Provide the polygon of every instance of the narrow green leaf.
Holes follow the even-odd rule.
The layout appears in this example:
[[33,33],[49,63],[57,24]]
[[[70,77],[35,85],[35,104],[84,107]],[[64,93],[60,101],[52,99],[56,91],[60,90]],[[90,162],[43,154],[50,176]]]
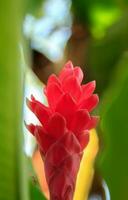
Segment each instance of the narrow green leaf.
[[21,120],[22,116],[22,104],[23,84],[22,80],[23,72],[21,67],[20,48],[19,48],[21,41],[22,16],[23,10],[22,0],[17,1],[15,0],[5,0],[0,2],[0,29],[1,27],[0,36],[0,200],[28,200],[27,185],[25,163],[23,153],[23,140],[22,135],[23,135],[21,127],[23,122]]
[[101,125],[104,142],[104,148],[99,158],[99,167],[101,171],[103,177],[107,183],[110,191],[111,199],[122,200],[127,199],[128,193],[128,188],[127,190],[128,182],[128,158],[127,154],[128,144],[128,132],[127,134],[128,128],[128,53],[126,53],[118,65],[117,69],[118,69],[114,77],[114,73],[111,81],[111,85],[108,91],[104,95],[101,107]]

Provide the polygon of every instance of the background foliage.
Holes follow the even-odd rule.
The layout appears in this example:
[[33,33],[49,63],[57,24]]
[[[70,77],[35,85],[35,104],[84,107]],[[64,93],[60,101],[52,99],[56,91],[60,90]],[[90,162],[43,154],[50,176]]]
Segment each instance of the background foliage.
[[0,25],[1,29],[0,40],[0,98],[0,200],[28,200],[28,187],[25,159],[23,155],[23,136],[21,127],[22,109],[23,81],[23,69],[21,68],[20,47],[20,42],[22,39],[21,33],[21,29],[23,14],[23,1],[18,1],[12,0],[13,1],[5,0],[0,3]]

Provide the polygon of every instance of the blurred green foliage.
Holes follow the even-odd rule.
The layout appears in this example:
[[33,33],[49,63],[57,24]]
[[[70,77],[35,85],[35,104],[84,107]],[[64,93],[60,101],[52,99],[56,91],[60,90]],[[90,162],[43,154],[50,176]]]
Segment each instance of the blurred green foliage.
[[36,200],[34,199],[41,200],[46,200],[46,199],[38,187],[31,183],[30,184],[30,194],[31,200]]
[[108,29],[105,36],[103,38],[99,39],[90,39],[89,43],[87,59],[87,65],[91,68],[92,72],[92,78],[95,78],[97,81],[97,91],[101,93],[107,86],[109,82],[109,81],[112,77],[112,75],[111,75],[113,71],[116,67],[118,62],[122,55],[127,49],[128,51],[128,14],[126,13],[125,12],[121,19]]
[[[101,30],[110,25],[115,21],[116,21],[121,14],[125,10],[127,10],[128,6],[128,1],[126,0],[89,0],[91,1],[83,0],[72,0],[72,7],[75,17],[75,19],[81,23],[86,24],[84,25],[89,26],[89,28],[99,27],[100,25],[100,30]],[[100,36],[100,33],[99,34]]]
[[128,149],[128,117],[127,119],[128,111],[128,52],[122,56],[122,58],[118,64],[110,82],[110,85],[106,92],[104,92],[100,107],[101,122],[101,126],[105,147],[99,158],[99,168],[102,174],[102,176],[106,181],[108,185],[111,197],[111,199],[118,200],[123,200],[127,199],[128,193],[127,187],[128,185],[128,155],[127,157]]
[[37,17],[40,16],[41,16],[43,9],[42,10],[44,0],[27,0],[26,5],[26,13],[31,14]]
[[23,1],[6,0],[0,2],[0,26],[1,30],[0,43],[0,200],[28,200],[28,192],[25,160],[23,154],[23,136],[21,126],[22,112],[23,78],[23,69],[21,68],[20,47],[20,43],[22,40],[21,34],[22,20],[23,16],[22,15],[24,7],[23,6]]

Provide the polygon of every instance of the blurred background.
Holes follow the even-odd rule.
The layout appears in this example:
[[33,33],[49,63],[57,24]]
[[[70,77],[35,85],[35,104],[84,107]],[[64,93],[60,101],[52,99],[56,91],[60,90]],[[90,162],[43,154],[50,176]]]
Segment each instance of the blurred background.
[[25,129],[23,123],[23,118],[28,122],[34,121],[36,124],[36,120],[25,105],[25,98],[32,94],[45,103],[47,103],[42,91],[42,87],[46,84],[48,77],[51,73],[58,73],[67,60],[72,60],[73,64],[82,68],[85,74],[84,82],[96,80],[97,84],[97,92],[100,97],[100,103],[98,108],[95,112],[99,114],[101,119],[97,131],[100,143],[100,149],[95,164],[95,173],[88,200],[124,200],[128,199],[128,0],[64,0],[10,0],[6,0],[0,3],[0,103],[0,200],[38,200],[45,199],[44,194],[40,191],[39,182],[45,191],[45,183],[37,179],[37,167],[34,163],[38,163],[37,147],[34,139]]

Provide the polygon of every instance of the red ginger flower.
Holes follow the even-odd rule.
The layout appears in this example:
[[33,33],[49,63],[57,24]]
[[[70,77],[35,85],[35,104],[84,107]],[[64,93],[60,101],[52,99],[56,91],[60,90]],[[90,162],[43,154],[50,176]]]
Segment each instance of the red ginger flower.
[[60,73],[58,77],[54,74],[49,77],[47,85],[44,91],[48,101],[49,106],[48,107],[44,105],[31,96],[31,101],[27,100],[27,104],[31,111],[36,115],[40,122],[42,126],[36,126],[32,124],[26,126],[31,133],[36,137],[42,157],[44,161],[46,178],[49,187],[50,195],[50,200],[72,200],[75,187],[76,179],[79,168],[82,155],[84,149],[87,145],[89,141],[89,130],[95,127],[98,120],[98,116],[91,116],[89,112],[91,112],[97,105],[99,100],[97,95],[93,93],[95,89],[95,81],[90,82],[84,85],[81,84],[83,77],[83,73],[79,66],[74,68],[70,60],[64,67]]

